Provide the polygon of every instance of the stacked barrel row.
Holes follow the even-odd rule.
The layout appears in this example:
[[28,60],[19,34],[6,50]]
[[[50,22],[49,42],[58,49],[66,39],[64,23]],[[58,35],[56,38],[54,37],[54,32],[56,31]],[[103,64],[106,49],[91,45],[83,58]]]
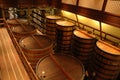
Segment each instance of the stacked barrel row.
[[10,19],[6,21],[7,23],[10,27],[15,26],[20,24],[18,23],[16,23],[18,22],[14,19]]
[[95,35],[94,37],[92,34],[88,34],[86,31],[80,30],[74,30],[72,40],[72,52],[74,55],[75,56],[82,61],[85,66],[87,66],[92,56],[93,56],[94,48],[96,41]]
[[57,43],[56,41],[57,45],[57,50],[56,51],[67,54],[70,54],[71,50],[70,52],[71,48],[71,42],[74,28],[74,24],[72,22],[60,20],[56,22],[57,26]]
[[56,35],[57,37],[56,32],[56,21],[60,19],[61,19],[61,17],[54,15],[47,15],[46,18],[46,33],[48,36],[49,37],[54,41],[56,41]]
[[92,66],[95,74],[94,77],[95,80],[116,80],[116,79],[120,72],[120,49],[114,46],[113,46],[110,44],[106,42],[100,40],[96,42],[95,50],[95,54],[93,59],[91,63]]
[[97,41],[95,37],[82,30],[75,30],[73,31],[72,44],[72,52],[78,59],[82,61],[85,67],[85,68],[88,72],[89,80],[116,80],[120,72],[120,49],[114,46],[113,46],[106,42],[99,40]]

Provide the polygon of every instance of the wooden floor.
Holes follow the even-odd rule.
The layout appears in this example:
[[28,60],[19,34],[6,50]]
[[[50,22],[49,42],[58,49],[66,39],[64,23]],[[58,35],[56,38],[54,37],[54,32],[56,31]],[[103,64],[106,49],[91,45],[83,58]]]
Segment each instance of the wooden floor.
[[25,70],[25,69],[22,63],[16,50],[7,31],[5,27],[1,27],[0,30],[0,80],[30,80],[30,79],[26,71]]

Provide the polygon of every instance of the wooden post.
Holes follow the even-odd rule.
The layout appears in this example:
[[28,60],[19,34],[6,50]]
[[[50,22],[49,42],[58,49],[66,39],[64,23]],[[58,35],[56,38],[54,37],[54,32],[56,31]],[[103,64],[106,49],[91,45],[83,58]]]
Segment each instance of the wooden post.
[[102,41],[102,25],[101,21],[99,21],[100,29],[100,38]]

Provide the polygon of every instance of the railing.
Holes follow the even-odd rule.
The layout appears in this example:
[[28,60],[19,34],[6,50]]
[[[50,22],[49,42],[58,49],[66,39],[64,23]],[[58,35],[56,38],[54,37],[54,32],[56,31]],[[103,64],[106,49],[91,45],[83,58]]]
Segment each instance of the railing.
[[16,39],[14,36],[14,35],[11,30],[9,25],[7,23],[5,19],[5,23],[9,34],[12,39],[12,41],[18,53],[18,55],[19,55],[22,62],[31,80],[39,80],[37,76],[30,65],[25,56],[23,52]]
[[[103,31],[98,30],[100,29],[96,29],[92,27],[82,23],[76,21],[68,18],[61,15],[59,15],[63,17],[63,19],[73,22],[75,25],[76,30],[77,29],[81,29],[85,30],[89,33],[94,34],[97,38],[108,42],[115,46],[120,47],[120,42],[120,38],[108,33],[107,33]],[[111,37],[118,40],[119,42],[116,42],[112,40],[107,38],[107,37]],[[90,28],[92,30],[90,31],[86,30],[86,28]],[[94,32],[96,32],[100,33],[98,34]],[[100,35],[101,32],[102,35]],[[104,36],[103,37],[103,35],[104,35]]]

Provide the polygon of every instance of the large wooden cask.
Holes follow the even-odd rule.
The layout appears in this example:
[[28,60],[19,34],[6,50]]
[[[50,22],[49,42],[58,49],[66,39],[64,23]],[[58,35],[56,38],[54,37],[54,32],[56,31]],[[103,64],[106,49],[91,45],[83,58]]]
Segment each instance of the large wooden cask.
[[34,26],[30,25],[20,26],[22,25],[15,25],[17,26],[12,26],[11,29],[13,33],[17,40],[18,40],[24,36],[31,35],[36,33],[36,28]]
[[82,61],[85,66],[86,66],[90,63],[89,62],[91,59],[94,53],[94,50],[95,44],[97,40],[95,36],[91,34],[89,34],[85,31],[81,30],[74,30],[72,40],[72,52],[74,55],[75,56]]
[[84,67],[80,61],[76,58],[72,56],[60,54],[52,54],[54,55],[49,55],[45,57],[44,57],[41,59],[39,61],[36,68],[36,73],[38,77],[42,80],[84,80],[84,79],[85,74]]
[[96,75],[95,76],[95,80],[116,80],[116,79],[120,72],[120,49],[106,42],[100,40],[98,41],[97,41],[95,49],[96,54],[95,55],[93,59],[93,64],[92,62],[94,70],[94,71]]
[[36,66],[36,64],[39,60],[41,58],[44,56],[49,54],[53,52],[53,42],[49,37],[42,35],[28,35],[30,36],[26,36],[20,39],[19,43],[22,49],[25,54],[25,55],[27,58],[27,59],[30,63],[34,70],[35,70]]
[[71,48],[71,42],[74,28],[74,23],[67,21],[60,20],[56,22],[57,26],[57,51],[60,52],[67,53],[68,55],[71,51],[70,52]]
[[[7,25],[14,26],[19,25],[21,23],[24,24],[28,24],[28,20],[26,19],[8,19],[6,22],[9,24]],[[18,22],[19,20],[20,23],[19,24]],[[18,21],[17,21],[17,20],[18,20]]]
[[20,24],[14,19],[9,19],[6,21],[10,27],[15,26]]

